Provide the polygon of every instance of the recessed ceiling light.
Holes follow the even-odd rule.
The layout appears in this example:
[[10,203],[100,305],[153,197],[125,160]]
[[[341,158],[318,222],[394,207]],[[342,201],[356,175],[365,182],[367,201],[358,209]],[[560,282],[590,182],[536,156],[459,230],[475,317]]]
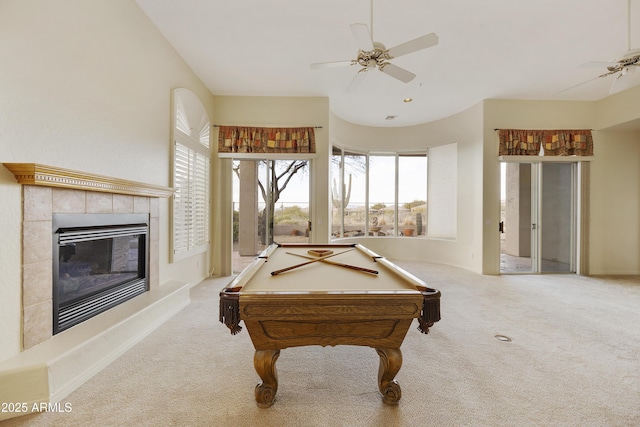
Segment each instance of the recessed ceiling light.
[[402,102],[409,103],[413,101],[413,99],[409,97],[402,100],[404,101]]

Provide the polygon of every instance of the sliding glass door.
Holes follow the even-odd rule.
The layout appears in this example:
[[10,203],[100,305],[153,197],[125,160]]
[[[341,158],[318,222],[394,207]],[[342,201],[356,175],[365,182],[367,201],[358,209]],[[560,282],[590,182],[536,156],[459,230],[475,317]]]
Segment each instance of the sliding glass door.
[[539,240],[540,244],[539,253],[539,268],[541,272],[575,272],[576,234],[576,211],[575,188],[576,164],[566,163],[541,163],[541,169],[542,175],[540,180],[541,186],[541,199],[539,217]]
[[576,225],[577,163],[543,162],[541,163],[502,163],[502,213],[500,230],[501,234],[501,273],[572,273],[576,271]]
[[291,242],[308,243],[310,234],[309,160],[280,160],[263,159],[259,160],[233,160],[234,201],[233,238],[234,243],[233,256],[233,271],[238,272],[252,262],[255,257],[270,244],[274,242],[282,243]]

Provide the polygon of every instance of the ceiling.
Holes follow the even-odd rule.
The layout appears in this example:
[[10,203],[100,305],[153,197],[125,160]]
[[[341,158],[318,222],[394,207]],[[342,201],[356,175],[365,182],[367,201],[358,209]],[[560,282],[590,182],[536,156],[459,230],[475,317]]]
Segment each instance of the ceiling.
[[[607,96],[615,76],[595,78],[608,70],[603,67],[580,67],[589,61],[610,61],[621,57],[630,48],[640,48],[640,0],[632,0],[630,26],[627,0],[373,0],[373,38],[388,48],[431,32],[438,34],[439,45],[396,58],[390,62],[417,74],[411,83],[403,83],[376,70],[369,72],[357,91],[345,91],[360,66],[311,69],[310,63],[356,59],[358,46],[348,26],[355,23],[371,24],[370,0],[223,0],[135,0],[138,4],[214,95],[247,96],[320,96],[329,98],[331,112],[346,121],[369,126],[406,126],[433,121],[462,111],[485,99],[596,100]],[[640,70],[632,77],[640,84]],[[402,101],[407,97],[414,99],[409,104]],[[391,121],[386,116],[398,116]]]

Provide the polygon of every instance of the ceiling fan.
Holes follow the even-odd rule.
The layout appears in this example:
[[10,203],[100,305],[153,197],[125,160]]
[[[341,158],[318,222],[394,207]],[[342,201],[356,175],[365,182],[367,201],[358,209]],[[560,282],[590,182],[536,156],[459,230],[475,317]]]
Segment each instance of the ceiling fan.
[[389,49],[379,42],[373,41],[373,0],[371,0],[371,34],[366,24],[356,23],[350,25],[350,29],[356,40],[359,50],[356,59],[311,64],[312,69],[351,65],[357,65],[361,67],[347,88],[347,91],[352,91],[357,88],[367,72],[377,69],[382,72],[405,83],[412,81],[417,75],[390,62],[394,58],[428,48],[438,44],[438,37],[434,32],[403,43]]
[[598,61],[590,62],[581,65],[580,68],[604,67],[607,71],[594,78],[560,91],[563,92],[581,86],[597,79],[615,75],[615,78],[609,90],[609,94],[613,94],[621,91],[631,86],[633,76],[636,70],[640,65],[640,49],[631,49],[631,0],[628,0],[627,15],[627,51],[620,57],[609,62],[602,62]]

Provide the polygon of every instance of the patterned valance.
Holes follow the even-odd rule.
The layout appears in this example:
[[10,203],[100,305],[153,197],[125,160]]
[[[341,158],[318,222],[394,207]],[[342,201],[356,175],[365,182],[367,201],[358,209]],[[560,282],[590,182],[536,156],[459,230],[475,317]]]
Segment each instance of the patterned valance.
[[568,156],[572,155],[581,156],[593,156],[593,142],[591,130],[531,130],[509,129],[499,129],[499,155],[529,155],[536,156],[540,154],[541,146],[544,150],[544,156]]
[[314,128],[310,127],[296,128],[273,128],[251,127],[227,126],[219,126],[218,151],[222,153],[312,153],[316,153]]

